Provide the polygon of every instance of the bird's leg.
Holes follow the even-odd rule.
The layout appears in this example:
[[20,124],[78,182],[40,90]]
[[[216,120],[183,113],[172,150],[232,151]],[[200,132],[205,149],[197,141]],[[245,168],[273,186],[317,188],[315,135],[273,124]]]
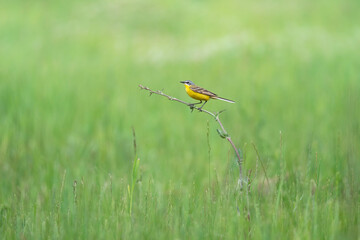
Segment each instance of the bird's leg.
[[200,102],[196,103],[189,104],[190,108],[193,109],[195,105],[200,104],[202,103],[201,99]]
[[203,105],[199,108],[197,109],[201,111],[202,107],[208,102],[206,100]]

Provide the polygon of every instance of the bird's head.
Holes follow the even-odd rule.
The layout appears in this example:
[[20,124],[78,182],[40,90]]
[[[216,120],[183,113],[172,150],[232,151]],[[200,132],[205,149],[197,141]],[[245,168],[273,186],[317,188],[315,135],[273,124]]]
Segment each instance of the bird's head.
[[188,80],[184,81],[179,82],[182,83],[185,85],[192,86],[190,85],[195,85],[192,81]]

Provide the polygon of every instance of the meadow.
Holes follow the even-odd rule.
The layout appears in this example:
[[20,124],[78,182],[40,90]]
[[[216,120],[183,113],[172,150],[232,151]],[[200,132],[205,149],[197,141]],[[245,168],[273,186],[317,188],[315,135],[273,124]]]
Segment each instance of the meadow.
[[[147,1],[143,0],[33,1],[3,0],[0,12],[0,239],[360,239],[360,19],[360,2],[355,0],[311,1],[305,0],[283,1]],[[206,114],[193,111],[183,105],[139,89],[139,83],[191,103],[180,81],[189,80],[237,103],[211,101],[203,108],[215,112],[227,109],[219,116],[243,157],[244,188],[239,189],[237,182],[239,173],[234,152],[229,143],[218,135],[216,122]]]

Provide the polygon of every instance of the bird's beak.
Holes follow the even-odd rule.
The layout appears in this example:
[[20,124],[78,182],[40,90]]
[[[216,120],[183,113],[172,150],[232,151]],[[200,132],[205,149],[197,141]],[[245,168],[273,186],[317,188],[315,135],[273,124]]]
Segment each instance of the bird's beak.
[[179,82],[184,84],[185,82],[186,81],[181,81]]

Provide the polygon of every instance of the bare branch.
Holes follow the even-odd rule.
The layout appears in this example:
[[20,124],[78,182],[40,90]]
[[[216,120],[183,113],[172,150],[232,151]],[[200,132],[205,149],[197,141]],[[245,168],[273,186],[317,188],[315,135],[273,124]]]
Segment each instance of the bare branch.
[[[170,100],[172,101],[176,101],[186,105],[193,111],[195,109],[199,111],[199,112],[203,112],[212,116],[218,123],[221,128],[222,131],[221,136],[223,136],[230,143],[234,150],[236,154],[239,168],[239,180],[238,182],[240,186],[241,189],[242,187],[243,178],[242,175],[242,160],[238,150],[232,140],[230,136],[225,129],[219,117],[220,114],[226,110],[222,110],[217,113],[213,113],[207,110],[199,108],[200,107],[195,107],[194,104],[188,103],[163,93],[163,92],[159,90],[155,91],[149,88],[142,85],[139,85],[140,89],[146,90],[150,92],[150,97],[152,94],[156,94],[165,97]],[[219,134],[221,133],[218,130]]]
[[208,111],[194,106],[194,104],[188,103],[184,101],[178,99],[170,96],[166,94],[165,94],[161,91],[160,90],[154,91],[147,87],[140,85],[139,86],[140,88],[146,90],[150,92],[150,97],[153,94],[155,94],[166,97],[167,98],[172,101],[176,101],[186,105],[190,107],[192,111],[194,109],[195,109],[199,111],[199,112],[203,112],[208,114],[215,118],[216,117],[214,113]]

